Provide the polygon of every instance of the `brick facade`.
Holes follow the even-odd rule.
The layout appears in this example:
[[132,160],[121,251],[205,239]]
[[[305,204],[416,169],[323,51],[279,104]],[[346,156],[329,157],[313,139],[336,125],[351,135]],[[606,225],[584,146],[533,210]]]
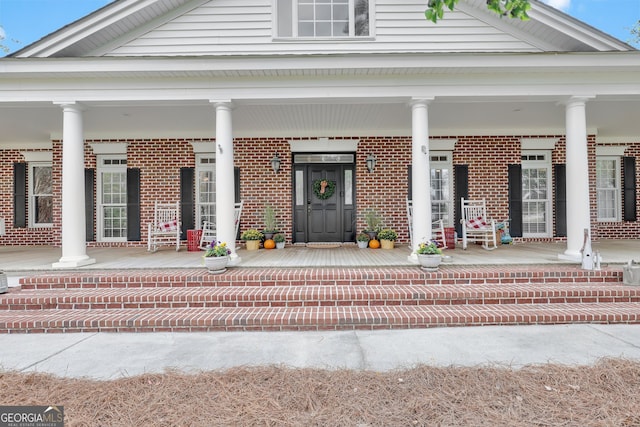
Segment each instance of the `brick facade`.
[[[278,227],[286,233],[287,242],[292,240],[292,158],[288,138],[239,138],[234,141],[236,167],[240,169],[241,197],[245,203],[240,228],[264,228],[263,213],[266,203],[277,208]],[[380,212],[386,225],[397,230],[399,243],[406,243],[409,237],[406,216],[406,197],[408,193],[408,170],[411,163],[411,137],[386,137],[364,136],[351,138],[358,141],[356,156],[356,205],[359,213],[373,207]],[[195,155],[190,142],[200,140],[172,139],[150,140],[148,139],[85,141],[85,168],[96,168],[96,158],[90,144],[111,143],[127,143],[127,167],[139,168],[141,173],[141,241],[122,243],[90,243],[90,245],[118,246],[125,245],[146,245],[146,224],[152,220],[154,202],[179,200],[180,167],[195,167]],[[488,215],[499,221],[509,218],[507,165],[520,163],[522,136],[458,136],[453,156],[453,165],[469,165],[469,197],[477,199],[487,199]],[[0,245],[60,245],[61,203],[61,141],[52,141],[53,156],[54,224],[52,228],[14,228],[13,223],[13,163],[25,161],[19,150],[0,150],[0,218],[5,218],[6,236],[0,236]],[[588,139],[589,150],[591,218],[594,239],[603,238],[631,239],[640,236],[640,221],[603,223],[597,221],[595,182],[595,137],[591,135]],[[565,163],[565,141],[562,135],[543,135],[539,138],[557,138],[557,142],[552,157],[552,163]],[[625,156],[636,157],[636,183],[640,178],[640,141],[619,144],[626,146]],[[377,157],[375,173],[368,173],[365,159],[370,153]],[[270,161],[276,152],[282,160],[281,169],[276,175],[271,168]],[[357,231],[364,229],[364,220],[359,216],[357,222]],[[640,193],[636,191],[636,203],[640,210]]]

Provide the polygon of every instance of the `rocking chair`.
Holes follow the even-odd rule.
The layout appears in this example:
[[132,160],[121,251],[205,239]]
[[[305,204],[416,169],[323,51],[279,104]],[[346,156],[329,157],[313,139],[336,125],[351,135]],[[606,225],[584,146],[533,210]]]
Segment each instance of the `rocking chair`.
[[462,245],[463,249],[467,249],[468,242],[476,242],[481,243],[484,249],[491,250],[497,248],[496,233],[496,226],[495,221],[487,218],[486,211],[486,205],[485,200],[466,200],[462,197],[461,202],[461,210],[462,216],[461,220],[462,230]]
[[180,209],[179,202],[171,203],[163,203],[155,202],[154,222],[148,224],[148,251],[153,252],[157,251],[158,247],[162,245],[175,246],[178,252],[180,248]]
[[[432,223],[432,240],[436,242],[438,247],[445,248],[447,247],[446,243],[444,225],[444,221],[441,219]],[[413,232],[412,228],[413,222],[412,223],[413,213],[412,200],[407,198],[406,202],[407,206],[407,214],[409,233],[410,243],[413,248]]]
[[[206,249],[208,245],[217,240],[216,224],[212,222],[208,221],[204,221],[203,224],[201,237],[199,245],[200,249]],[[234,237],[237,236],[239,228],[241,212],[242,212],[243,202],[234,204],[234,216],[235,232]]]

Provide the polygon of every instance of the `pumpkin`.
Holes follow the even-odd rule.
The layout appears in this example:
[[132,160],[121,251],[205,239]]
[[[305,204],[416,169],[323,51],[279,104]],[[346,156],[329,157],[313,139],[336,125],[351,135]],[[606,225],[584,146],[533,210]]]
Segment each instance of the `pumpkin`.
[[265,240],[263,245],[265,249],[274,249],[276,246],[275,241],[272,239],[269,239]]
[[376,239],[371,239],[369,242],[369,247],[373,249],[381,248],[380,247],[380,241],[379,241]]

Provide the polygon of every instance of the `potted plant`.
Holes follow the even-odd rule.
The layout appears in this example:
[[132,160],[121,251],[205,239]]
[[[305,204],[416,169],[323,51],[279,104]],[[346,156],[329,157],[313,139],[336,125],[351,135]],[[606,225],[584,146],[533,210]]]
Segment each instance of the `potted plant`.
[[204,264],[211,273],[217,274],[226,271],[226,268],[231,250],[227,247],[226,242],[220,242],[212,241],[206,248],[203,258]]
[[246,241],[247,250],[255,250],[259,249],[260,242],[264,236],[261,232],[256,229],[249,229],[244,231],[241,235],[241,240]]
[[285,238],[284,234],[280,233],[278,233],[274,235],[273,240],[274,240],[276,245],[276,249],[283,249],[285,246]]
[[420,243],[418,248],[416,251],[419,263],[423,269],[430,271],[436,271],[442,260],[442,253],[441,249],[437,246],[436,242],[431,241],[426,243]]
[[359,233],[356,237],[357,244],[360,249],[364,249],[368,247],[369,242],[370,238],[368,234],[367,234],[363,232]]
[[273,239],[273,236],[278,233],[277,226],[277,220],[276,211],[274,207],[266,204],[264,212],[264,224],[265,222],[264,236],[265,240]]
[[377,235],[378,239],[380,240],[382,249],[394,249],[394,243],[397,238],[397,234],[394,230],[389,228],[386,228],[379,231]]
[[371,239],[377,239],[377,233],[381,230],[382,226],[382,220],[378,212],[374,209],[369,209],[364,213],[364,218],[366,225],[366,229],[364,232],[368,234]]

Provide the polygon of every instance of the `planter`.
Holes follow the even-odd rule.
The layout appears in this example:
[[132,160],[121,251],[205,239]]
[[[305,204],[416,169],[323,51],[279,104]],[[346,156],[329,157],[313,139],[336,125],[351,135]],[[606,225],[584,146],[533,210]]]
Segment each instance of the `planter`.
[[425,270],[430,271],[436,271],[442,260],[442,255],[438,254],[431,255],[425,254],[419,254],[417,255],[420,266]]
[[394,249],[394,241],[392,240],[381,239],[380,241],[381,243],[381,248],[384,249]]
[[246,249],[249,250],[258,250],[260,246],[260,241],[258,240],[248,240],[244,243],[246,243]]
[[223,256],[221,257],[204,257],[204,264],[211,274],[218,274],[226,271],[226,265],[227,267],[229,256]]
[[365,231],[365,233],[369,236],[370,240],[374,240],[377,239],[377,231]]
[[277,231],[265,231],[267,230],[263,231],[264,239],[267,240],[273,239],[274,235],[278,233]]
[[368,239],[367,241],[357,241],[357,244],[360,249],[364,249],[368,248],[369,243]]
[[276,242],[276,249],[284,249],[285,247],[285,242]]

